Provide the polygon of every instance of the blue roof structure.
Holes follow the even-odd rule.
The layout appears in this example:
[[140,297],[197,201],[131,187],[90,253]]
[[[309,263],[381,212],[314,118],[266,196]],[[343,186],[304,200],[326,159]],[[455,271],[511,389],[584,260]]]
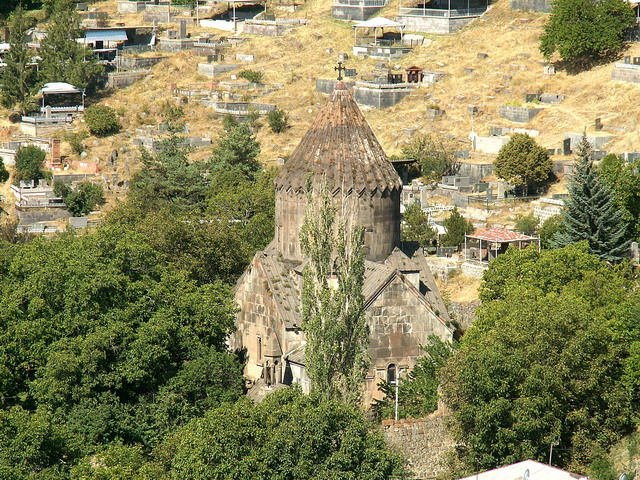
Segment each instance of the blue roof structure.
[[109,29],[105,30],[86,30],[85,36],[86,42],[105,41],[127,41],[128,39],[127,35],[125,30],[114,30]]

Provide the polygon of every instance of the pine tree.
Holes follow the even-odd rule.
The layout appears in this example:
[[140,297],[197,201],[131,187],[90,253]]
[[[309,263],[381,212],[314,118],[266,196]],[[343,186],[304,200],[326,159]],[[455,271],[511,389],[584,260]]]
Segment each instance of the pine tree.
[[47,35],[41,46],[40,78],[42,83],[53,82],[67,82],[79,88],[95,88],[103,71],[103,67],[90,49],[75,40],[83,36],[78,15],[74,8],[73,3],[67,2],[59,2],[47,28]]
[[9,109],[17,105],[22,114],[28,113],[36,105],[33,96],[37,78],[36,67],[28,64],[32,63],[33,53],[24,40],[30,25],[30,19],[26,17],[22,9],[18,8],[12,16],[9,26],[9,38],[10,50],[2,57],[6,66],[0,69],[0,79],[2,99],[2,104]]
[[300,232],[302,251],[309,260],[303,275],[302,314],[302,327],[307,341],[306,348],[307,372],[312,382],[312,389],[327,398],[341,400],[354,405],[360,404],[362,390],[361,385],[369,364],[368,352],[369,332],[365,319],[363,290],[364,274],[364,230],[359,227],[352,227],[341,221],[335,229],[336,212],[326,189],[318,201],[314,203],[310,194],[305,220]]
[[599,179],[591,157],[591,146],[584,135],[578,147],[574,174],[568,186],[569,194],[564,213],[565,231],[557,234],[555,238],[555,244],[560,247],[580,241],[588,241],[590,253],[598,256],[605,261],[618,262],[625,256],[629,247],[629,240],[625,239],[626,227],[622,211],[616,207],[614,196],[610,188]]

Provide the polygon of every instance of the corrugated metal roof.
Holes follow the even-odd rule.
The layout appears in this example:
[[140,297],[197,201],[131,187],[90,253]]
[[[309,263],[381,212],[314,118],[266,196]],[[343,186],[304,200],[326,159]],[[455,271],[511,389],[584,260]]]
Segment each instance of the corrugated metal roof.
[[509,242],[516,241],[537,240],[537,237],[528,236],[518,232],[512,231],[502,228],[487,228],[489,229],[479,228],[472,234],[467,235],[468,238],[497,242]]
[[127,41],[128,39],[127,35],[125,30],[88,30],[85,34],[85,38],[87,42],[104,41]]

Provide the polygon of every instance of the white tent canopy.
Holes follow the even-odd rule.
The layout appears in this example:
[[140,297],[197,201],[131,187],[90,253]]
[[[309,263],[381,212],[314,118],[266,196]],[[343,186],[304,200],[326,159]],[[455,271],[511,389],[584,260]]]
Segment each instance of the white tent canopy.
[[39,94],[47,95],[50,94],[62,94],[81,93],[83,91],[68,83],[62,82],[50,82],[45,84],[39,92]]
[[377,37],[376,33],[377,29],[392,28],[396,28],[400,29],[401,37],[403,33],[404,27],[402,24],[384,17],[377,17],[364,21],[357,22],[353,27],[354,29],[354,45],[357,45],[357,29],[359,28],[374,29],[374,44],[378,43],[377,42]]
[[403,28],[403,25],[395,21],[388,19],[384,17],[377,17],[364,21],[357,22],[354,26],[354,28]]

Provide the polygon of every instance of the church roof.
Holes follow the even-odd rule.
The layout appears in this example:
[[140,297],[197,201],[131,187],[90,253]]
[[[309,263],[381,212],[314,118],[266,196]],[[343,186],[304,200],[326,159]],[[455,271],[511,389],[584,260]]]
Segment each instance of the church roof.
[[309,129],[279,173],[275,181],[276,188],[304,191],[309,180],[320,185],[326,184],[329,192],[334,193],[339,190],[345,193],[355,191],[359,195],[366,191],[372,192],[400,189],[402,185],[400,179],[352,96],[343,84],[339,83],[329,101],[316,117]]

